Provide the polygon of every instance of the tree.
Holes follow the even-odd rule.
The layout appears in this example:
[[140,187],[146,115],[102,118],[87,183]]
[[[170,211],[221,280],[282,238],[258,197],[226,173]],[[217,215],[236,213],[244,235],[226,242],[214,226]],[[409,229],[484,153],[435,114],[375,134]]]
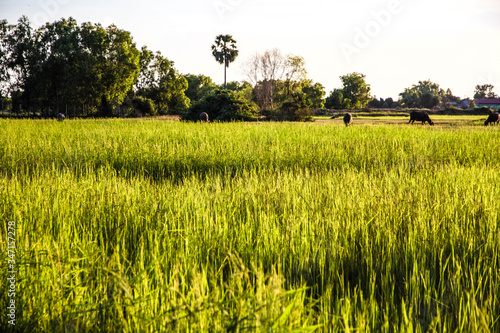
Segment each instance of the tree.
[[292,93],[302,89],[302,82],[306,80],[307,72],[305,68],[305,62],[303,57],[290,54],[284,57],[280,50],[278,48],[267,50],[262,54],[256,54],[243,65],[242,69],[251,83],[254,87],[254,91],[255,99],[262,111],[267,110],[272,111],[279,108],[283,103],[287,101]]
[[311,100],[307,98],[306,94],[302,92],[293,92],[290,97],[286,102],[285,101],[279,111],[272,113],[271,117],[273,120],[288,121],[313,121],[312,112],[312,107]]
[[10,81],[10,77],[7,64],[8,54],[8,44],[6,39],[8,32],[10,28],[7,20],[1,20],[0,23],[0,96],[9,96],[8,88],[9,90],[8,83]]
[[325,102],[325,107],[329,109],[343,109],[347,108],[345,106],[343,94],[343,89],[341,89],[335,88],[326,99]]
[[429,80],[424,81],[420,81],[416,86],[415,84],[410,88],[405,88],[404,92],[400,93],[401,99],[401,105],[405,107],[414,108],[412,107],[421,108],[432,108],[438,105],[444,99],[446,94],[444,90],[440,88],[438,84],[434,83]]
[[497,94],[493,92],[494,86],[490,84],[485,84],[481,85],[476,85],[474,97],[474,99],[492,99],[499,98]]
[[217,62],[224,65],[224,88],[226,88],[226,68],[228,68],[229,64],[235,60],[238,54],[238,50],[236,48],[236,42],[231,35],[220,35],[216,37],[214,46],[212,44],[212,54],[215,58]]
[[184,76],[180,75],[174,67],[174,62],[169,60],[159,52],[154,53],[143,47],[141,51],[141,71],[136,86],[137,94],[153,100],[156,106],[157,111],[161,114],[173,114],[182,112],[188,108],[190,104],[190,99],[186,97],[185,92],[188,88],[188,82]]
[[218,86],[213,82],[211,78],[203,75],[198,75],[188,74],[183,77],[187,80],[188,86],[187,90],[185,91],[185,95],[189,98],[192,105],[196,103],[202,99],[202,98],[207,96],[214,91]]
[[285,60],[284,69],[284,78],[287,97],[293,89],[293,85],[299,82],[305,81],[307,76],[307,72],[305,68],[305,61],[303,57],[294,55],[288,55]]
[[282,80],[285,70],[286,58],[282,55],[280,50],[275,48],[271,50],[267,50],[262,54],[256,54],[248,61],[243,66],[243,71],[254,86],[254,92],[256,101],[262,111],[269,109],[273,111],[274,107],[275,87],[278,81]]
[[133,86],[140,72],[139,63],[140,53],[133,42],[130,32],[118,29],[114,24],[105,29],[99,24],[93,26],[85,23],[84,28],[88,29],[88,44],[93,48],[95,59],[91,59],[91,64],[95,65],[92,72],[95,84],[94,89],[95,94],[99,96],[103,102],[100,106],[105,106],[106,103],[113,104],[121,104],[127,93]]
[[132,100],[132,104],[134,108],[134,110],[139,112],[143,115],[153,116],[157,114],[155,109],[154,102],[150,99],[146,98],[142,96],[137,96]]
[[217,89],[211,94],[205,97],[195,104],[191,106],[187,112],[181,116],[183,120],[197,121],[201,112],[206,112],[209,116],[209,118],[218,121],[245,121],[254,119],[258,113],[256,105],[249,102],[233,91]]
[[350,109],[359,109],[364,107],[369,102],[371,98],[370,91],[370,85],[365,83],[365,75],[355,72],[350,74],[346,75],[340,77],[343,84],[343,96],[344,102],[346,107]]
[[368,104],[369,107],[372,108],[382,108],[385,102],[382,97],[381,99],[373,98]]
[[308,105],[313,109],[320,109],[324,108],[325,102],[325,93],[324,86],[319,83],[312,84],[312,81],[304,80],[302,83],[301,91],[305,94]]
[[30,25],[29,20],[23,16],[15,26],[11,26],[5,29],[6,22],[1,23],[2,38],[0,49],[3,55],[1,62],[5,69],[1,75],[9,80],[7,89],[17,102],[27,106],[62,106],[69,103],[101,106],[102,111],[109,111],[113,103],[121,103],[136,80],[139,70],[139,53],[129,32],[119,29],[114,25],[104,28],[98,24],[85,23],[80,26],[71,18],[49,23],[35,30]]
[[449,88],[448,88],[445,93],[445,95],[443,99],[443,103],[445,103],[456,102],[456,103],[460,102],[460,97],[456,96],[455,97]]

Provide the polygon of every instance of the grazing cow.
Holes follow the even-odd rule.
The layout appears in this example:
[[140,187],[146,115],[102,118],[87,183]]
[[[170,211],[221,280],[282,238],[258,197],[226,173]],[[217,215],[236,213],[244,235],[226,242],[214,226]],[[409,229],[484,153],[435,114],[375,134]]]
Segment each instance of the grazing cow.
[[413,124],[416,121],[421,121],[423,126],[427,121],[430,125],[434,125],[434,124],[427,113],[428,112],[422,111],[412,111],[410,114],[410,119],[409,123]]
[[353,118],[351,114],[350,113],[346,113],[344,116],[343,120],[346,126],[348,126],[353,123]]
[[207,113],[206,112],[202,112],[199,116],[200,121],[203,122],[209,122],[209,117]]
[[57,116],[56,115],[58,121],[63,121],[65,119],[65,115],[61,113],[58,113]]
[[500,120],[500,116],[499,113],[495,112],[496,113],[491,113],[488,118],[483,125],[488,126],[489,123],[493,123],[498,124]]

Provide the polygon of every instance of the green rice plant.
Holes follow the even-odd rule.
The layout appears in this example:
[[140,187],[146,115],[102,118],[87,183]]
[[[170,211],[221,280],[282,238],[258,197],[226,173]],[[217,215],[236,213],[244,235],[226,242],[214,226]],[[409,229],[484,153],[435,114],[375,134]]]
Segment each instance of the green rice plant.
[[[370,125],[347,128],[336,124],[241,123],[207,124],[153,121],[87,120],[79,121],[0,121],[0,185],[1,249],[7,249],[6,221],[17,221],[18,309],[17,331],[145,332],[164,331],[367,331],[378,332],[475,331],[494,332],[500,330],[500,287],[498,189],[499,133],[495,128],[473,127],[439,127]],[[0,284],[0,307],[5,309],[9,300],[4,282]],[[5,250],[0,277],[5,282],[7,275]],[[1,317],[0,327],[8,327],[7,318]]]

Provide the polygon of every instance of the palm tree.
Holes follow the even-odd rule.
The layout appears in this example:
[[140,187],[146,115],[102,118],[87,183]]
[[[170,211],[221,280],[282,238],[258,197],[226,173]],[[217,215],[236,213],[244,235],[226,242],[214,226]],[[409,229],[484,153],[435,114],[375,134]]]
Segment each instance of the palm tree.
[[224,64],[224,89],[226,89],[226,69],[229,65],[229,63],[233,62],[236,58],[238,54],[238,50],[236,48],[236,42],[231,35],[220,35],[216,37],[214,46],[212,44],[212,53],[215,58],[220,64]]

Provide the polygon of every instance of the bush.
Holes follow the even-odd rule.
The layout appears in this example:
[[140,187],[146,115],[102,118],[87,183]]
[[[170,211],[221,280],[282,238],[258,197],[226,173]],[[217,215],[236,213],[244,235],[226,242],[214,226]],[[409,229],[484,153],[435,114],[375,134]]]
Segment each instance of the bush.
[[311,106],[307,99],[307,94],[297,92],[292,94],[290,100],[282,104],[281,108],[276,111],[269,111],[266,113],[266,117],[271,120],[284,121],[313,121],[313,110],[311,110]]
[[181,116],[183,120],[194,121],[198,121],[200,113],[205,112],[209,115],[209,120],[224,121],[249,121],[253,120],[257,117],[258,113],[256,105],[243,98],[234,92],[232,91],[222,90],[218,89],[209,95],[203,98],[198,102],[189,108],[187,112]]
[[154,103],[151,99],[140,96],[136,96],[132,101],[133,108],[135,109],[136,113],[136,115],[143,116],[152,116],[156,115],[156,110],[154,104]]

